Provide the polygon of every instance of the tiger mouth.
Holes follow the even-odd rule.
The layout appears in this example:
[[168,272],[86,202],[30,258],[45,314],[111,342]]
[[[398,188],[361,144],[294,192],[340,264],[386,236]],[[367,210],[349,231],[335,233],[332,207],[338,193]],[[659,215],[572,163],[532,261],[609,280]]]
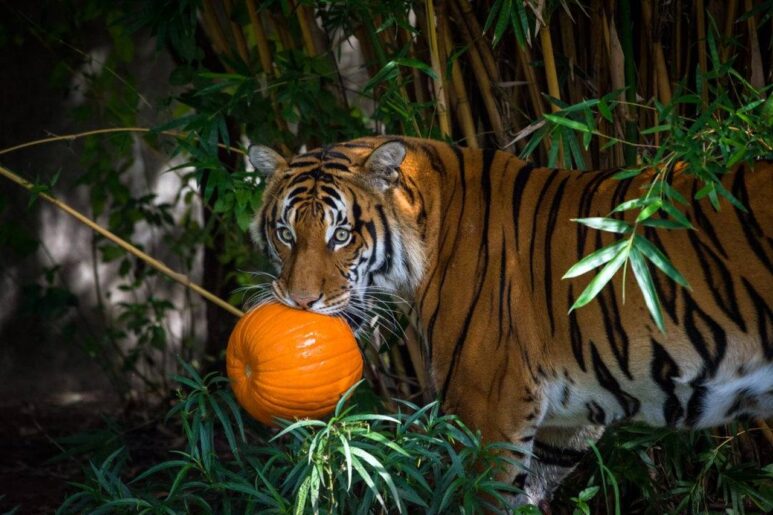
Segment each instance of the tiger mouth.
[[272,290],[274,298],[281,303],[289,307],[293,308],[330,316],[343,315],[349,306],[351,296],[349,292],[345,292],[329,299],[324,293],[309,306],[301,306],[295,301],[280,281],[274,281],[272,284]]

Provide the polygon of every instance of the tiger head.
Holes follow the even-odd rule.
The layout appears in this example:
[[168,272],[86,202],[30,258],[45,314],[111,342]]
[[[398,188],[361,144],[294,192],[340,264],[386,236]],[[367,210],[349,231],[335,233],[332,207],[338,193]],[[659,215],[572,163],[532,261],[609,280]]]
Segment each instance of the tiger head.
[[367,298],[378,291],[410,291],[415,287],[423,270],[424,256],[419,240],[416,217],[402,184],[401,166],[406,156],[406,146],[400,141],[362,140],[315,150],[293,157],[289,162],[273,150],[263,146],[250,146],[248,158],[258,173],[268,178],[261,209],[250,228],[252,237],[275,264],[279,273],[270,286],[273,296],[286,305],[324,314],[361,314],[368,305]]

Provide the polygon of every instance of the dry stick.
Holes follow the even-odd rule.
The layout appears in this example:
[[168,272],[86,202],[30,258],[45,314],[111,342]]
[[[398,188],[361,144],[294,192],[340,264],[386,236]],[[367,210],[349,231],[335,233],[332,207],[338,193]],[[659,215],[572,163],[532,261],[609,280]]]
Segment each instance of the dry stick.
[[[26,142],[15,146],[0,149],[0,155],[16,151],[33,146],[60,141],[71,141],[89,136],[114,133],[152,133],[152,129],[140,127],[120,127],[118,128],[109,128],[92,130],[78,133],[74,133],[49,137]],[[244,150],[224,144],[218,143],[219,148],[246,155]],[[173,137],[184,137],[186,134],[173,131],[156,131],[157,134]]]
[[437,76],[433,81],[433,87],[434,87],[440,131],[443,136],[451,137],[451,123],[448,108],[447,97],[445,89],[445,75],[439,53],[440,52],[437,33],[437,20],[433,5],[433,0],[425,0],[426,18],[426,24],[429,36],[428,38],[430,55],[432,68]]
[[[465,138],[467,146],[474,148],[479,148],[479,144],[475,128],[475,124],[459,62],[456,62],[451,64],[451,75],[452,85],[456,98],[456,108],[459,125]],[[450,56],[453,43],[450,32],[450,27],[448,21],[447,13],[442,13],[440,19],[441,34],[444,41],[444,47],[446,54],[443,56],[445,60]]]
[[[242,311],[219,298],[192,281],[185,275],[174,271],[163,263],[155,259],[111,232],[103,228],[93,221],[65,203],[48,194],[40,192],[38,195],[91,229],[108,239],[131,254],[145,262],[163,274],[200,295],[211,302],[239,317],[243,315]],[[0,166],[0,174],[28,190],[33,191],[35,185],[20,177],[4,167]]]
[[[750,60],[750,82],[752,86],[758,89],[762,89],[765,85],[763,68],[761,55],[757,32],[756,21],[755,16],[749,16],[747,20],[748,33],[749,37],[749,46],[751,51]],[[752,10],[753,6],[752,0],[745,0],[745,10],[748,12]]]
[[465,41],[468,45],[468,53],[474,74],[478,82],[479,88],[489,119],[490,124],[497,140],[498,145],[503,149],[507,144],[503,124],[496,102],[493,96],[493,87],[469,28],[465,23],[463,14],[457,3],[452,1],[450,3],[454,12],[453,13]]
[[[700,70],[704,78],[707,73],[708,64],[707,63],[706,40],[705,15],[704,0],[696,0],[695,6],[696,10],[697,37],[698,41],[698,54]],[[706,82],[704,79],[702,82],[701,98],[705,106],[708,104],[708,92]]]

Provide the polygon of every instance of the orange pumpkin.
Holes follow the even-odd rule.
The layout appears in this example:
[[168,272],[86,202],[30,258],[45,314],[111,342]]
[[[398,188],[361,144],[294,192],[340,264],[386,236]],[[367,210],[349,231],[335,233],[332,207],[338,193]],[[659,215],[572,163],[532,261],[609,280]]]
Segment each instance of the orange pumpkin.
[[238,321],[229,339],[226,355],[227,373],[237,400],[248,413],[266,425],[273,425],[275,416],[286,419],[322,417],[332,411],[343,393],[361,378],[363,363],[360,351],[352,332],[346,322],[339,318],[293,309],[277,303],[269,303],[252,310]]

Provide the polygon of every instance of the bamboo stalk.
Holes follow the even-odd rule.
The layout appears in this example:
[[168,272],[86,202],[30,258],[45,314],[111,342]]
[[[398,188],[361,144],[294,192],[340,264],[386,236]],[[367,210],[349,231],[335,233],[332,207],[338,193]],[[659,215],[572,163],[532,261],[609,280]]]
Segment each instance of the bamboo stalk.
[[[213,303],[238,317],[243,316],[244,312],[226,302],[192,281],[185,275],[174,271],[160,261],[153,258],[133,245],[124,240],[108,230],[103,228],[93,221],[65,203],[46,193],[40,192],[38,195],[91,229],[104,237],[173,280],[186,287]],[[4,167],[0,166],[0,174],[10,180],[32,192],[35,185],[20,177]]]
[[[603,24],[603,27],[606,43],[609,65],[610,79],[613,90],[620,90],[625,87],[624,64],[623,50],[618,37],[614,17],[610,16],[606,23]],[[628,115],[627,112],[628,107],[624,102],[617,106],[615,120],[616,125],[615,130],[619,128],[618,135],[622,135],[622,124],[619,119],[626,119]],[[618,166],[623,163],[623,151],[619,144],[614,147],[614,160],[613,165]],[[622,101],[626,98],[621,92],[619,99]],[[606,14],[604,18],[606,21]]]
[[242,61],[249,66],[250,62],[249,53],[243,31],[241,25],[234,21],[232,17],[233,7],[232,0],[224,0],[224,5],[227,17],[229,21],[230,28],[235,42],[237,51]]
[[660,101],[665,104],[670,103],[672,97],[669,77],[662,44],[659,31],[653,25],[653,13],[651,0],[642,0],[642,12],[644,20],[645,30],[652,44],[655,64],[657,90],[657,94]]
[[682,13],[682,0],[676,0],[675,12],[678,13],[675,22],[675,43],[673,46],[672,63],[674,63],[674,69],[675,71],[674,76],[679,79],[685,78],[686,69],[683,65],[683,55],[682,51],[683,39],[683,33],[681,19],[678,15]]
[[[696,0],[695,6],[696,12],[696,16],[698,52],[698,57],[701,74],[705,77],[707,73],[708,66],[707,62],[706,41],[705,14],[704,0]],[[702,83],[701,97],[704,105],[708,105],[708,91],[705,79]]]
[[579,87],[580,85],[575,74],[575,67],[578,63],[577,46],[574,31],[574,25],[568,16],[560,15],[559,17],[560,36],[563,52],[567,59],[569,64],[568,68],[569,74],[567,82],[567,88],[569,92],[569,99],[571,103],[581,102],[582,98]]
[[468,53],[474,74],[478,82],[481,96],[488,115],[490,124],[498,143],[499,147],[502,148],[507,145],[503,124],[496,102],[493,95],[493,87],[478,50],[474,42],[474,39],[468,27],[464,21],[464,16],[457,3],[452,1],[450,3],[452,7],[454,17],[465,41],[468,45]]
[[[762,89],[765,84],[763,68],[760,48],[757,33],[756,16],[749,16],[747,20],[747,24],[749,40],[750,56],[750,82],[752,86],[758,89]],[[748,12],[752,10],[753,6],[752,0],[745,0],[745,10]]]
[[[554,54],[549,24],[549,21],[541,29],[539,33],[543,54],[543,58],[549,95],[550,94],[553,98],[560,100],[561,99]],[[551,111],[556,112],[560,110],[559,106],[551,102]]]
[[732,48],[730,41],[733,33],[733,29],[735,22],[737,10],[738,0],[727,0],[727,9],[725,15],[725,25],[723,35],[723,44],[721,52],[721,58],[723,62],[726,62],[729,56],[730,49]]
[[282,13],[275,13],[279,15],[275,15],[270,8],[264,11],[271,25],[275,31],[283,48],[288,50],[296,48],[295,42],[287,26],[287,22],[288,18]]
[[304,48],[307,54],[312,57],[318,55],[307,16],[303,5],[299,5],[295,2],[290,2],[296,12],[296,17],[298,21],[302,37]]
[[431,63],[432,68],[437,76],[433,81],[433,85],[435,92],[438,118],[441,134],[446,137],[451,137],[451,123],[448,108],[445,81],[446,77],[444,68],[441,63],[440,51],[437,32],[437,19],[433,4],[433,0],[425,0],[426,23]]
[[499,79],[499,71],[494,57],[488,42],[483,37],[482,29],[470,2],[466,0],[452,0],[463,15],[461,21],[465,23],[469,31],[472,35],[475,44],[481,57],[482,62],[492,82],[497,82]]
[[276,71],[273,67],[273,62],[268,40],[267,38],[255,4],[255,0],[246,0],[248,12],[253,32],[256,42],[259,58],[263,70],[267,75],[276,76]]
[[[638,137],[638,130],[633,105],[636,101],[636,92],[637,88],[635,58],[633,50],[633,22],[631,12],[630,0],[620,0],[620,29],[621,43],[624,60],[625,96],[628,104],[627,109],[623,111],[625,115],[624,122],[625,137],[628,142],[635,143]],[[633,165],[636,160],[636,149],[631,145],[626,145],[623,150],[626,165]]]
[[[460,127],[464,135],[467,146],[474,148],[479,148],[474,120],[459,61],[451,64],[451,74],[452,88],[456,98],[456,112]],[[440,32],[444,41],[444,60],[450,56],[453,45],[447,15],[444,11],[439,19],[441,28]]]
[[[204,0],[203,4],[202,19],[205,30],[208,35],[216,54],[219,56],[229,58],[229,45],[218,19],[213,5],[211,0]],[[229,71],[233,71],[225,62],[224,65]]]

